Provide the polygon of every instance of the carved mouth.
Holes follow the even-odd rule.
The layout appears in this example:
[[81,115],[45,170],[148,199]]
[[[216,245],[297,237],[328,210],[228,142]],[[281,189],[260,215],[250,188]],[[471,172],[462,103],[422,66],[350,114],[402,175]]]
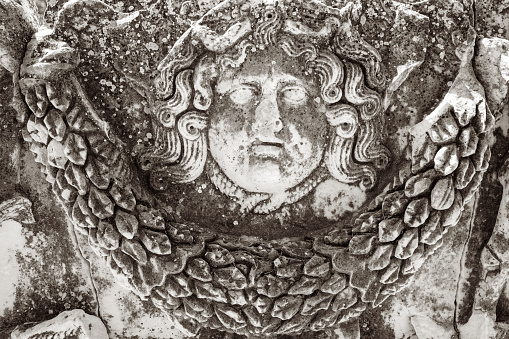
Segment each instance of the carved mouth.
[[257,139],[252,143],[251,148],[251,152],[256,156],[264,158],[270,158],[274,159],[279,157],[284,147],[284,143],[279,141],[261,141]]

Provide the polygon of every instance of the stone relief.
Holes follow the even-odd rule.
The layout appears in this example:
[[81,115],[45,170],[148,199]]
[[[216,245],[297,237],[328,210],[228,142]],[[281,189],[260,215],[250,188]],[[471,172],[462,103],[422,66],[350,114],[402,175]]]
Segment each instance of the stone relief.
[[[143,20],[143,11],[124,13],[100,1],[82,0],[65,4],[51,29],[41,27],[31,38],[19,63],[19,88],[29,109],[18,108],[23,138],[77,233],[106,263],[118,283],[162,310],[189,337],[203,330],[210,329],[241,335],[268,337],[324,331],[332,336],[335,329],[348,338],[359,337],[358,317],[409,286],[426,259],[442,246],[445,233],[459,222],[478,192],[485,173],[489,170],[496,119],[489,107],[499,112],[505,93],[485,92],[484,81],[492,68],[473,67],[476,32],[470,25],[455,37],[456,73],[447,90],[431,108],[410,118],[405,133],[391,135],[393,102],[401,86],[426,59],[431,19],[402,3],[381,1],[377,6],[358,1],[343,1],[331,4],[314,1],[231,0],[219,3],[177,35],[164,38],[168,46],[148,45],[147,50],[162,50],[141,67],[134,62],[137,49],[123,44]],[[112,81],[99,80],[99,74],[113,72],[114,81],[140,100],[148,122],[139,128],[152,138],[131,142],[129,115],[122,116],[118,102],[104,102],[100,92],[109,89],[112,97],[125,96]],[[389,23],[393,40],[386,44],[374,43],[363,30],[367,20]],[[111,51],[97,53],[95,38],[112,45]],[[386,15],[383,20],[367,14],[375,7]],[[499,227],[503,229],[506,216],[499,216]],[[213,209],[222,217],[208,214]]]

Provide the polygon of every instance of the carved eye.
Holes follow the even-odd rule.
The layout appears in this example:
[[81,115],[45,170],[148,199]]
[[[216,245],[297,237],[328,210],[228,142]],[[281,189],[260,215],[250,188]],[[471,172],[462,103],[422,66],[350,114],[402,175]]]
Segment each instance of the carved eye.
[[240,105],[244,105],[254,100],[255,100],[258,95],[256,88],[249,86],[244,85],[236,89],[233,89],[230,93],[230,99],[235,103]]
[[288,86],[290,87],[285,87],[281,92],[281,96],[283,100],[290,104],[295,104],[293,105],[305,103],[307,101],[308,95],[307,91],[302,87],[296,86]]

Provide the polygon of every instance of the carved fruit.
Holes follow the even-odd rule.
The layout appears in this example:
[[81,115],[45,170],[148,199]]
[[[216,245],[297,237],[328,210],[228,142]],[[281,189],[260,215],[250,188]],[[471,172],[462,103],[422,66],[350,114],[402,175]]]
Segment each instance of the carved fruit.
[[447,145],[442,147],[437,153],[434,160],[435,162],[435,168],[437,172],[444,176],[448,175],[455,171],[459,164],[458,150],[456,144]]
[[432,125],[429,134],[433,142],[438,144],[442,144],[454,141],[457,135],[458,135],[459,129],[455,120],[449,111],[448,113],[439,118],[436,123]]
[[399,237],[404,228],[404,224],[401,218],[390,218],[392,219],[387,219],[380,222],[379,227],[379,233],[378,238],[380,242],[384,243],[393,241]]
[[404,220],[405,224],[411,227],[417,227],[421,225],[425,222],[429,215],[430,211],[430,204],[428,198],[423,198],[415,200],[410,202],[405,211]]
[[463,129],[459,137],[459,153],[461,157],[467,157],[475,153],[477,146],[478,142],[478,138],[477,134],[472,126],[470,126],[464,129]]
[[303,296],[284,296],[277,299],[274,304],[271,314],[274,317],[276,317],[282,320],[286,320],[290,319],[295,316],[298,312],[303,301]]
[[431,196],[431,205],[433,209],[438,210],[445,210],[451,207],[454,200],[455,191],[453,179],[451,175],[447,177],[439,180],[436,184],[432,191]]

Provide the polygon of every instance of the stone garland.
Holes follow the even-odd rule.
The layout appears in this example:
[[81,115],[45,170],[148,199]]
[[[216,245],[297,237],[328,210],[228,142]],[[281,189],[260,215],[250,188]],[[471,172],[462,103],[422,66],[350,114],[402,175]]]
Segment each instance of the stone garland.
[[36,160],[77,231],[88,237],[88,242],[97,254],[102,256],[118,281],[144,299],[150,299],[180,325],[189,336],[195,334],[203,327],[249,335],[296,334],[306,331],[319,331],[335,326],[361,314],[368,305],[375,307],[407,285],[426,257],[442,244],[442,237],[447,228],[458,222],[464,206],[478,189],[491,157],[487,138],[495,120],[481,98],[474,111],[451,109],[434,124],[422,140],[413,140],[411,144],[411,161],[405,162],[387,191],[373,201],[366,212],[360,215],[350,227],[339,226],[325,235],[302,239],[287,239],[265,242],[254,239],[231,239],[194,226],[177,224],[161,209],[140,182],[130,157],[110,140],[71,72],[65,79],[55,81],[25,78],[22,86],[26,101],[32,112],[23,131],[24,140],[28,142]]

